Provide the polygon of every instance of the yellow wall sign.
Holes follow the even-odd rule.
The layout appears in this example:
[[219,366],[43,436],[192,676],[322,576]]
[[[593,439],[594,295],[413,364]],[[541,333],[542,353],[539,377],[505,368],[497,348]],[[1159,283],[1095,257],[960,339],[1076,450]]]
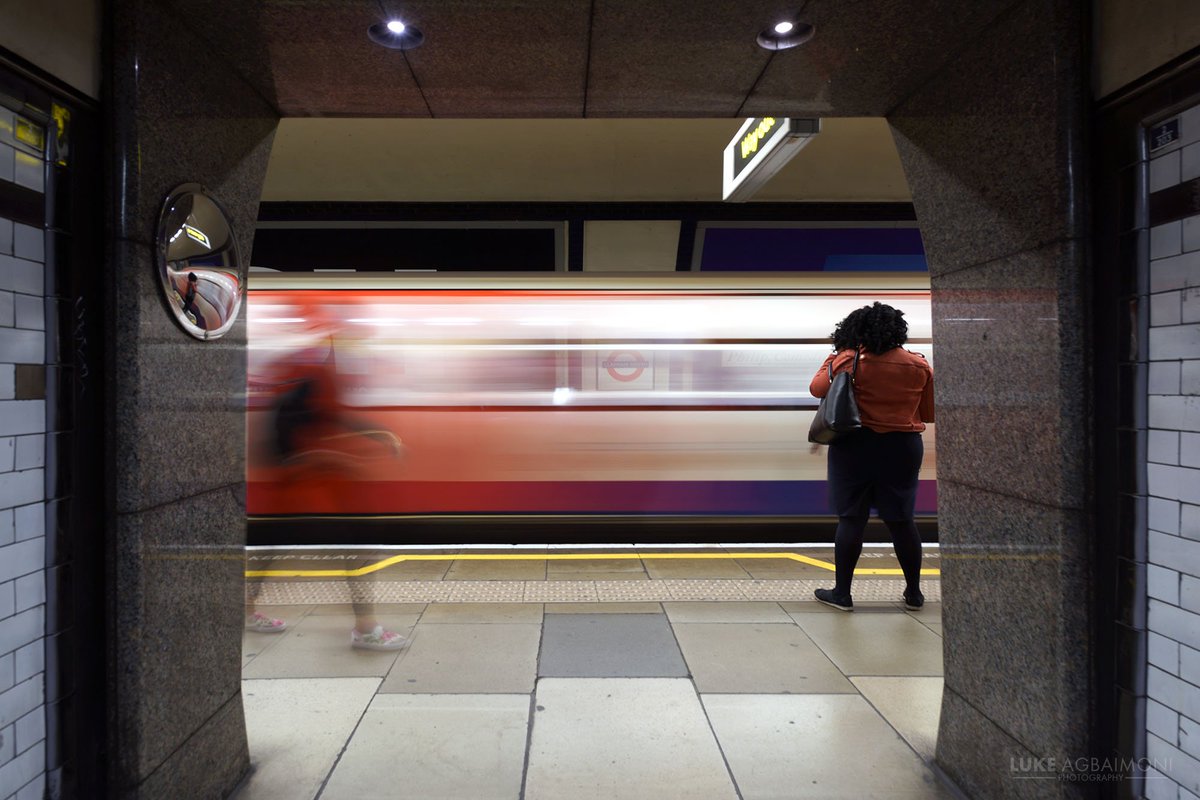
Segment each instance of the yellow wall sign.
[[40,153],[44,150],[45,142],[45,132],[42,126],[17,114],[15,121],[15,139],[35,149]]
[[54,149],[54,154],[55,163],[60,166],[68,166],[69,156],[69,143],[68,132],[70,125],[70,110],[54,102],[51,114],[55,124]]

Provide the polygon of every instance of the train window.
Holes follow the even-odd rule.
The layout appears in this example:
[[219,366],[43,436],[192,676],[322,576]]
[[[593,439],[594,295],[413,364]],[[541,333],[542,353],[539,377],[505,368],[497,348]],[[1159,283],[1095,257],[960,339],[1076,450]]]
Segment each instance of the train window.
[[[828,335],[838,320],[863,300],[855,294],[693,293],[594,291],[383,291],[342,289],[329,291],[255,291],[249,320],[251,385],[269,393],[276,374],[297,362],[334,363],[346,404],[368,407],[421,406],[452,407],[719,407],[800,408],[814,405],[806,385],[829,351]],[[908,310],[914,343],[928,343],[928,293],[874,294]]]
[[408,226],[366,227],[364,222],[354,227],[324,227],[307,223],[302,227],[280,227],[261,222],[255,234],[251,263],[256,266],[287,272],[341,269],[369,272],[428,270],[440,272],[478,271],[556,271],[561,263],[561,223],[513,226],[491,226],[483,224],[412,227]]

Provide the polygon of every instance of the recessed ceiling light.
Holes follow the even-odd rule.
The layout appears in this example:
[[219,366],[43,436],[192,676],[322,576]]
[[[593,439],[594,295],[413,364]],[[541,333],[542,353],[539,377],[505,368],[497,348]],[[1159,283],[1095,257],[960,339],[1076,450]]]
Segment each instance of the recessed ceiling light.
[[392,20],[385,23],[375,23],[368,28],[368,38],[377,44],[391,49],[408,50],[417,47],[423,43],[424,37],[420,30],[397,20]]
[[771,27],[763,30],[759,33],[756,40],[759,46],[769,50],[782,50],[792,48],[811,40],[816,28],[811,24],[794,20],[781,20]]

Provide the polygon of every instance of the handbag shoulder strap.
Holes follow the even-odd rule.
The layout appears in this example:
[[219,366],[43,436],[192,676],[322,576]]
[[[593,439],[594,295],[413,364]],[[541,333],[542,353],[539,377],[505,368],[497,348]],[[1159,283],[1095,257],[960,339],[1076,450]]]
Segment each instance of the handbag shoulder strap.
[[[861,355],[861,348],[856,348],[855,355],[851,372],[851,382],[853,383],[855,378],[860,355]],[[832,365],[834,359],[831,359],[827,364],[827,370],[830,382],[832,383],[833,378]]]

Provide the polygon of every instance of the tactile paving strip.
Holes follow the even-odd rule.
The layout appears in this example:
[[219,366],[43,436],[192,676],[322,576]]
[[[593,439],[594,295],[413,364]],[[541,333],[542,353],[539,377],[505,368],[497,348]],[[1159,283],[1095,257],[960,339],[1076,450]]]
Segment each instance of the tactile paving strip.
[[[366,602],[387,603],[530,603],[709,601],[813,601],[813,589],[832,586],[831,578],[824,580],[680,580],[610,581],[354,581],[352,589],[349,581],[265,581],[248,584],[246,597],[262,605],[345,604],[355,598]],[[900,600],[903,584],[901,580],[857,579],[852,586],[855,602],[895,602]],[[927,602],[941,602],[941,580],[927,579],[921,583]]]
[[525,582],[524,591],[524,602],[598,602],[600,598],[597,591],[596,582],[590,581],[546,581],[544,582]]

